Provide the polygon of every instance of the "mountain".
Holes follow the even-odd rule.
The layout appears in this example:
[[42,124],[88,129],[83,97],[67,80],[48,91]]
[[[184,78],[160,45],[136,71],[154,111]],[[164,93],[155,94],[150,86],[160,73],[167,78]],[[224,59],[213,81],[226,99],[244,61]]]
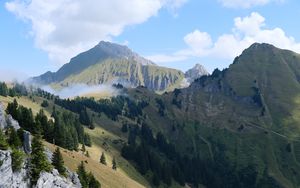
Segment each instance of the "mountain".
[[193,82],[195,79],[200,78],[200,77],[205,75],[209,75],[208,71],[206,70],[204,66],[200,64],[196,64],[193,68],[190,69],[185,72],[185,77],[189,83]]
[[[131,178],[147,187],[183,187],[187,184],[196,187],[239,187],[295,188],[300,186],[300,117],[300,55],[291,51],[280,49],[268,44],[261,44],[255,43],[245,50],[234,61],[227,69],[221,70],[215,69],[211,75],[205,75],[198,78],[188,87],[159,95],[154,92],[143,87],[131,88],[121,88],[124,95],[95,101],[87,98],[79,98],[72,100],[56,98],[52,99],[46,94],[29,94],[26,98],[30,101],[39,101],[34,105],[41,104],[42,100],[47,100],[50,106],[46,109],[51,115],[51,109],[68,110],[80,116],[82,109],[87,109],[87,113],[92,118],[96,128],[87,131],[94,143],[102,149],[90,148],[91,159],[99,162],[100,151],[105,151],[108,155],[117,157],[121,169],[127,173]],[[92,173],[97,174],[97,168]],[[87,164],[93,164],[90,160]]]
[[84,84],[93,85],[119,83],[131,87],[144,86],[151,90],[160,91],[170,90],[177,86],[179,86],[185,75],[180,71],[173,69],[161,67],[131,51],[128,47],[108,42],[101,41],[98,45],[91,49],[78,55],[70,60],[70,62],[64,65],[56,72],[47,72],[41,76],[35,77],[31,80],[39,84],[46,85],[50,84],[54,87],[59,88],[74,84]]
[[[291,51],[279,49],[271,45],[255,43],[238,56],[228,68],[221,71],[217,69],[210,75],[197,79],[187,88],[179,89],[161,96],[154,95],[142,88],[130,91],[130,96],[134,96],[136,100],[148,99],[149,106],[144,109],[148,117],[145,121],[154,131],[164,133],[169,141],[175,145],[178,152],[199,158],[199,164],[207,164],[213,161],[211,166],[204,167],[199,170],[206,176],[198,175],[196,179],[208,187],[221,187],[225,184],[234,184],[236,188],[246,186],[251,187],[300,187],[300,181],[300,127],[300,121],[299,117],[300,111],[300,55]],[[238,174],[244,174],[254,179],[244,179]],[[192,172],[193,164],[189,167]],[[207,169],[215,169],[211,172]]]

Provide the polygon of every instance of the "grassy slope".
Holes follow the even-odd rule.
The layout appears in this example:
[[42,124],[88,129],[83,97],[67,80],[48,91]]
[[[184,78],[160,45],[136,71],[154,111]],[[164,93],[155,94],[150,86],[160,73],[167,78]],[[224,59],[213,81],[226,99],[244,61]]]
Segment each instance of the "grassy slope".
[[[92,172],[96,178],[96,179],[100,181],[103,188],[112,188],[110,187],[119,188],[140,188],[144,187],[144,186],[131,179],[123,173],[119,171],[116,171],[112,170],[110,166],[106,166],[101,164],[93,159],[93,157],[89,158],[85,156],[80,152],[73,152],[63,149],[62,148],[62,153],[65,163],[65,164],[70,170],[75,171],[76,171],[77,167],[81,161],[85,161],[85,165],[87,170]],[[44,145],[52,151],[55,151],[56,146],[45,142]]]
[[[92,171],[95,175],[97,179],[101,182],[104,187],[145,187],[143,186],[149,187],[148,183],[136,170],[130,163],[120,156],[120,151],[121,147],[120,142],[121,138],[106,130],[97,125],[100,122],[104,121],[108,125],[108,124],[112,125],[113,121],[110,120],[103,115],[101,118],[95,118],[95,122],[97,126],[95,130],[85,129],[87,133],[92,137],[93,147],[86,147],[90,154],[91,158],[88,159],[89,164],[86,164],[88,169]],[[32,109],[33,113],[36,114],[41,109],[43,109],[48,117],[50,117],[51,111],[54,105],[52,101],[49,101],[49,107],[43,108],[40,105],[44,99],[39,97],[34,96],[32,100],[28,97],[16,97],[17,101],[19,104]],[[64,157],[66,166],[72,170],[75,171],[78,165],[82,160],[86,160],[86,157],[79,152],[72,152],[68,151],[64,153]],[[99,161],[102,151],[104,151],[107,159],[108,167],[100,165]],[[6,97],[0,96],[0,100],[3,104],[5,108],[9,102],[13,102],[14,98],[10,97]],[[118,170],[117,172],[111,171],[111,163],[113,156],[117,159]],[[52,150],[54,149],[53,144],[45,143],[47,147]],[[115,125],[114,132],[120,132],[118,125]],[[64,110],[60,107],[55,105],[57,110]],[[126,137],[127,136],[123,135],[122,139],[126,141]],[[114,144],[113,141],[119,141],[118,144]],[[109,126],[105,126],[109,131]],[[107,144],[103,145],[104,141]],[[71,157],[74,156],[75,158]]]
[[[150,99],[150,104],[145,110],[148,116],[147,123],[157,130],[164,131],[179,149],[187,153],[197,152],[204,158],[210,157],[210,152],[215,153],[218,149],[218,143],[224,145],[225,156],[240,169],[245,167],[249,164],[255,164],[260,177],[266,168],[269,175],[273,177],[285,187],[299,187],[300,183],[300,176],[298,172],[300,169],[300,140],[299,138],[300,130],[299,126],[300,122],[299,116],[300,112],[300,88],[298,79],[300,75],[300,55],[286,51],[282,51],[274,48],[255,51],[246,51],[227,71],[224,78],[220,82],[216,79],[207,81],[211,89],[219,84],[228,84],[238,96],[252,97],[254,93],[252,87],[257,86],[260,90],[266,110],[265,116],[260,116],[261,108],[244,103],[240,100],[233,100],[230,95],[217,92],[204,92],[198,84],[194,84],[191,88],[183,89],[177,98],[182,101],[182,109],[178,109],[172,102],[174,94],[170,93],[162,96],[158,96],[144,90],[134,90],[130,91],[130,97],[142,99]],[[161,98],[165,101],[166,113],[165,117],[159,117],[158,112],[154,98]],[[244,128],[242,131],[237,130],[242,124]],[[291,145],[291,152],[288,151],[288,145]],[[176,127],[175,131],[172,130],[172,126]]]
[[166,89],[166,91],[172,90],[180,85],[184,77],[183,73],[177,70],[163,67],[155,66],[147,66],[143,68],[140,64],[130,61],[126,60],[114,59],[108,59],[103,62],[93,65],[84,70],[78,74],[74,75],[70,75],[61,82],[52,84],[52,88],[60,89],[62,84],[63,86],[74,83],[79,84],[77,83],[82,83],[91,85],[95,85],[103,83],[110,83],[114,82],[118,78],[122,78],[122,80],[135,81],[135,85],[146,85],[146,83],[150,81],[145,79],[158,79],[158,83],[165,77],[169,77],[173,82]]

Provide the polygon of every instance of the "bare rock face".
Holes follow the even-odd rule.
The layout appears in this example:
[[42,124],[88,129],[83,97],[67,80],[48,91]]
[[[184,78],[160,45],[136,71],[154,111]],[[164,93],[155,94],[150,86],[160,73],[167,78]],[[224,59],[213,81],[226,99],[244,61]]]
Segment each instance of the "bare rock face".
[[56,169],[54,169],[51,173],[47,173],[45,172],[41,173],[40,177],[38,180],[37,185],[36,183],[36,188],[76,188],[76,186],[71,182],[65,178],[61,177]]
[[3,129],[7,127],[7,125],[5,113],[4,107],[2,103],[0,101],[0,128]]
[[14,188],[25,188],[29,187],[30,183],[25,166],[18,172],[13,173],[11,164],[12,160],[11,157],[11,153],[10,151],[6,151],[0,150],[0,177],[1,181],[0,182],[0,188],[9,188],[7,187]]
[[23,146],[24,144],[24,149],[25,153],[29,154],[30,152],[31,154],[31,144],[32,136],[30,132],[26,131],[24,131],[23,138],[24,136],[24,141]]
[[11,115],[8,115],[6,119],[7,123],[7,125],[12,127],[16,130],[20,129],[19,123],[15,120],[13,119]]

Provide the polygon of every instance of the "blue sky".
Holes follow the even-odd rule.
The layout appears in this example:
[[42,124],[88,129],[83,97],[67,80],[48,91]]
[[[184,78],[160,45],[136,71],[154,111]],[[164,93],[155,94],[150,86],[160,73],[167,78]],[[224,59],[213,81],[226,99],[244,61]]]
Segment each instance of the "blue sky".
[[49,70],[56,71],[62,64],[67,63],[70,58],[79,53],[90,48],[102,40],[107,40],[128,45],[131,49],[163,66],[176,68],[184,71],[198,63],[202,63],[210,72],[215,68],[225,68],[232,62],[233,58],[254,42],[268,42],[280,47],[300,52],[300,29],[298,25],[300,14],[300,2],[296,0],[156,0],[133,0],[129,1],[115,0],[89,0],[85,1],[75,0],[55,0],[51,1],[41,0],[9,0],[0,2],[0,21],[1,25],[0,34],[0,79],[39,75]]

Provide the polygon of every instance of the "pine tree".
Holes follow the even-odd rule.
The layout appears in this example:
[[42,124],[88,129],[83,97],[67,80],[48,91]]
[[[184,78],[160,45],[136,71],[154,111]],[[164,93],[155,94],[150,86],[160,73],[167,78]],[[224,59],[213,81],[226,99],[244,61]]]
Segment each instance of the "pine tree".
[[12,162],[12,168],[13,172],[15,172],[21,170],[23,162],[24,162],[24,158],[25,154],[21,151],[16,149],[13,149],[11,154]]
[[43,171],[50,172],[52,168],[44,152],[44,147],[41,140],[41,135],[37,135],[33,138],[32,143],[32,151],[30,159],[30,176],[32,185],[35,185],[38,179],[41,172]]
[[85,153],[86,157],[88,157],[89,159],[90,156],[88,151],[86,151],[86,155]]
[[100,158],[100,163],[105,164],[103,165],[107,165],[106,160],[106,158],[103,151],[102,154]]
[[22,146],[22,143],[16,131],[12,126],[9,130],[9,137],[8,141],[9,145],[13,148],[18,148]]
[[89,184],[87,172],[86,173],[85,167],[83,162],[82,160],[77,169],[77,173],[81,184],[83,188],[87,188]]
[[112,164],[112,168],[113,170],[117,170],[117,164],[115,158],[116,157],[113,157]]
[[18,104],[15,98],[13,102],[14,103],[9,103],[6,109],[6,113],[11,115],[14,119],[19,120],[18,113]]
[[66,176],[66,168],[64,167],[64,163],[62,155],[59,148],[57,147],[54,153],[53,152],[52,161],[52,165],[53,165],[55,169],[57,169],[60,174],[64,176]]
[[100,188],[101,186],[101,184],[95,179],[94,175],[90,172],[88,175],[89,179],[89,188]]
[[86,151],[85,144],[83,142],[82,147],[82,149],[81,149],[83,153]]
[[3,150],[7,150],[8,148],[8,144],[1,129],[0,130],[0,149]]

